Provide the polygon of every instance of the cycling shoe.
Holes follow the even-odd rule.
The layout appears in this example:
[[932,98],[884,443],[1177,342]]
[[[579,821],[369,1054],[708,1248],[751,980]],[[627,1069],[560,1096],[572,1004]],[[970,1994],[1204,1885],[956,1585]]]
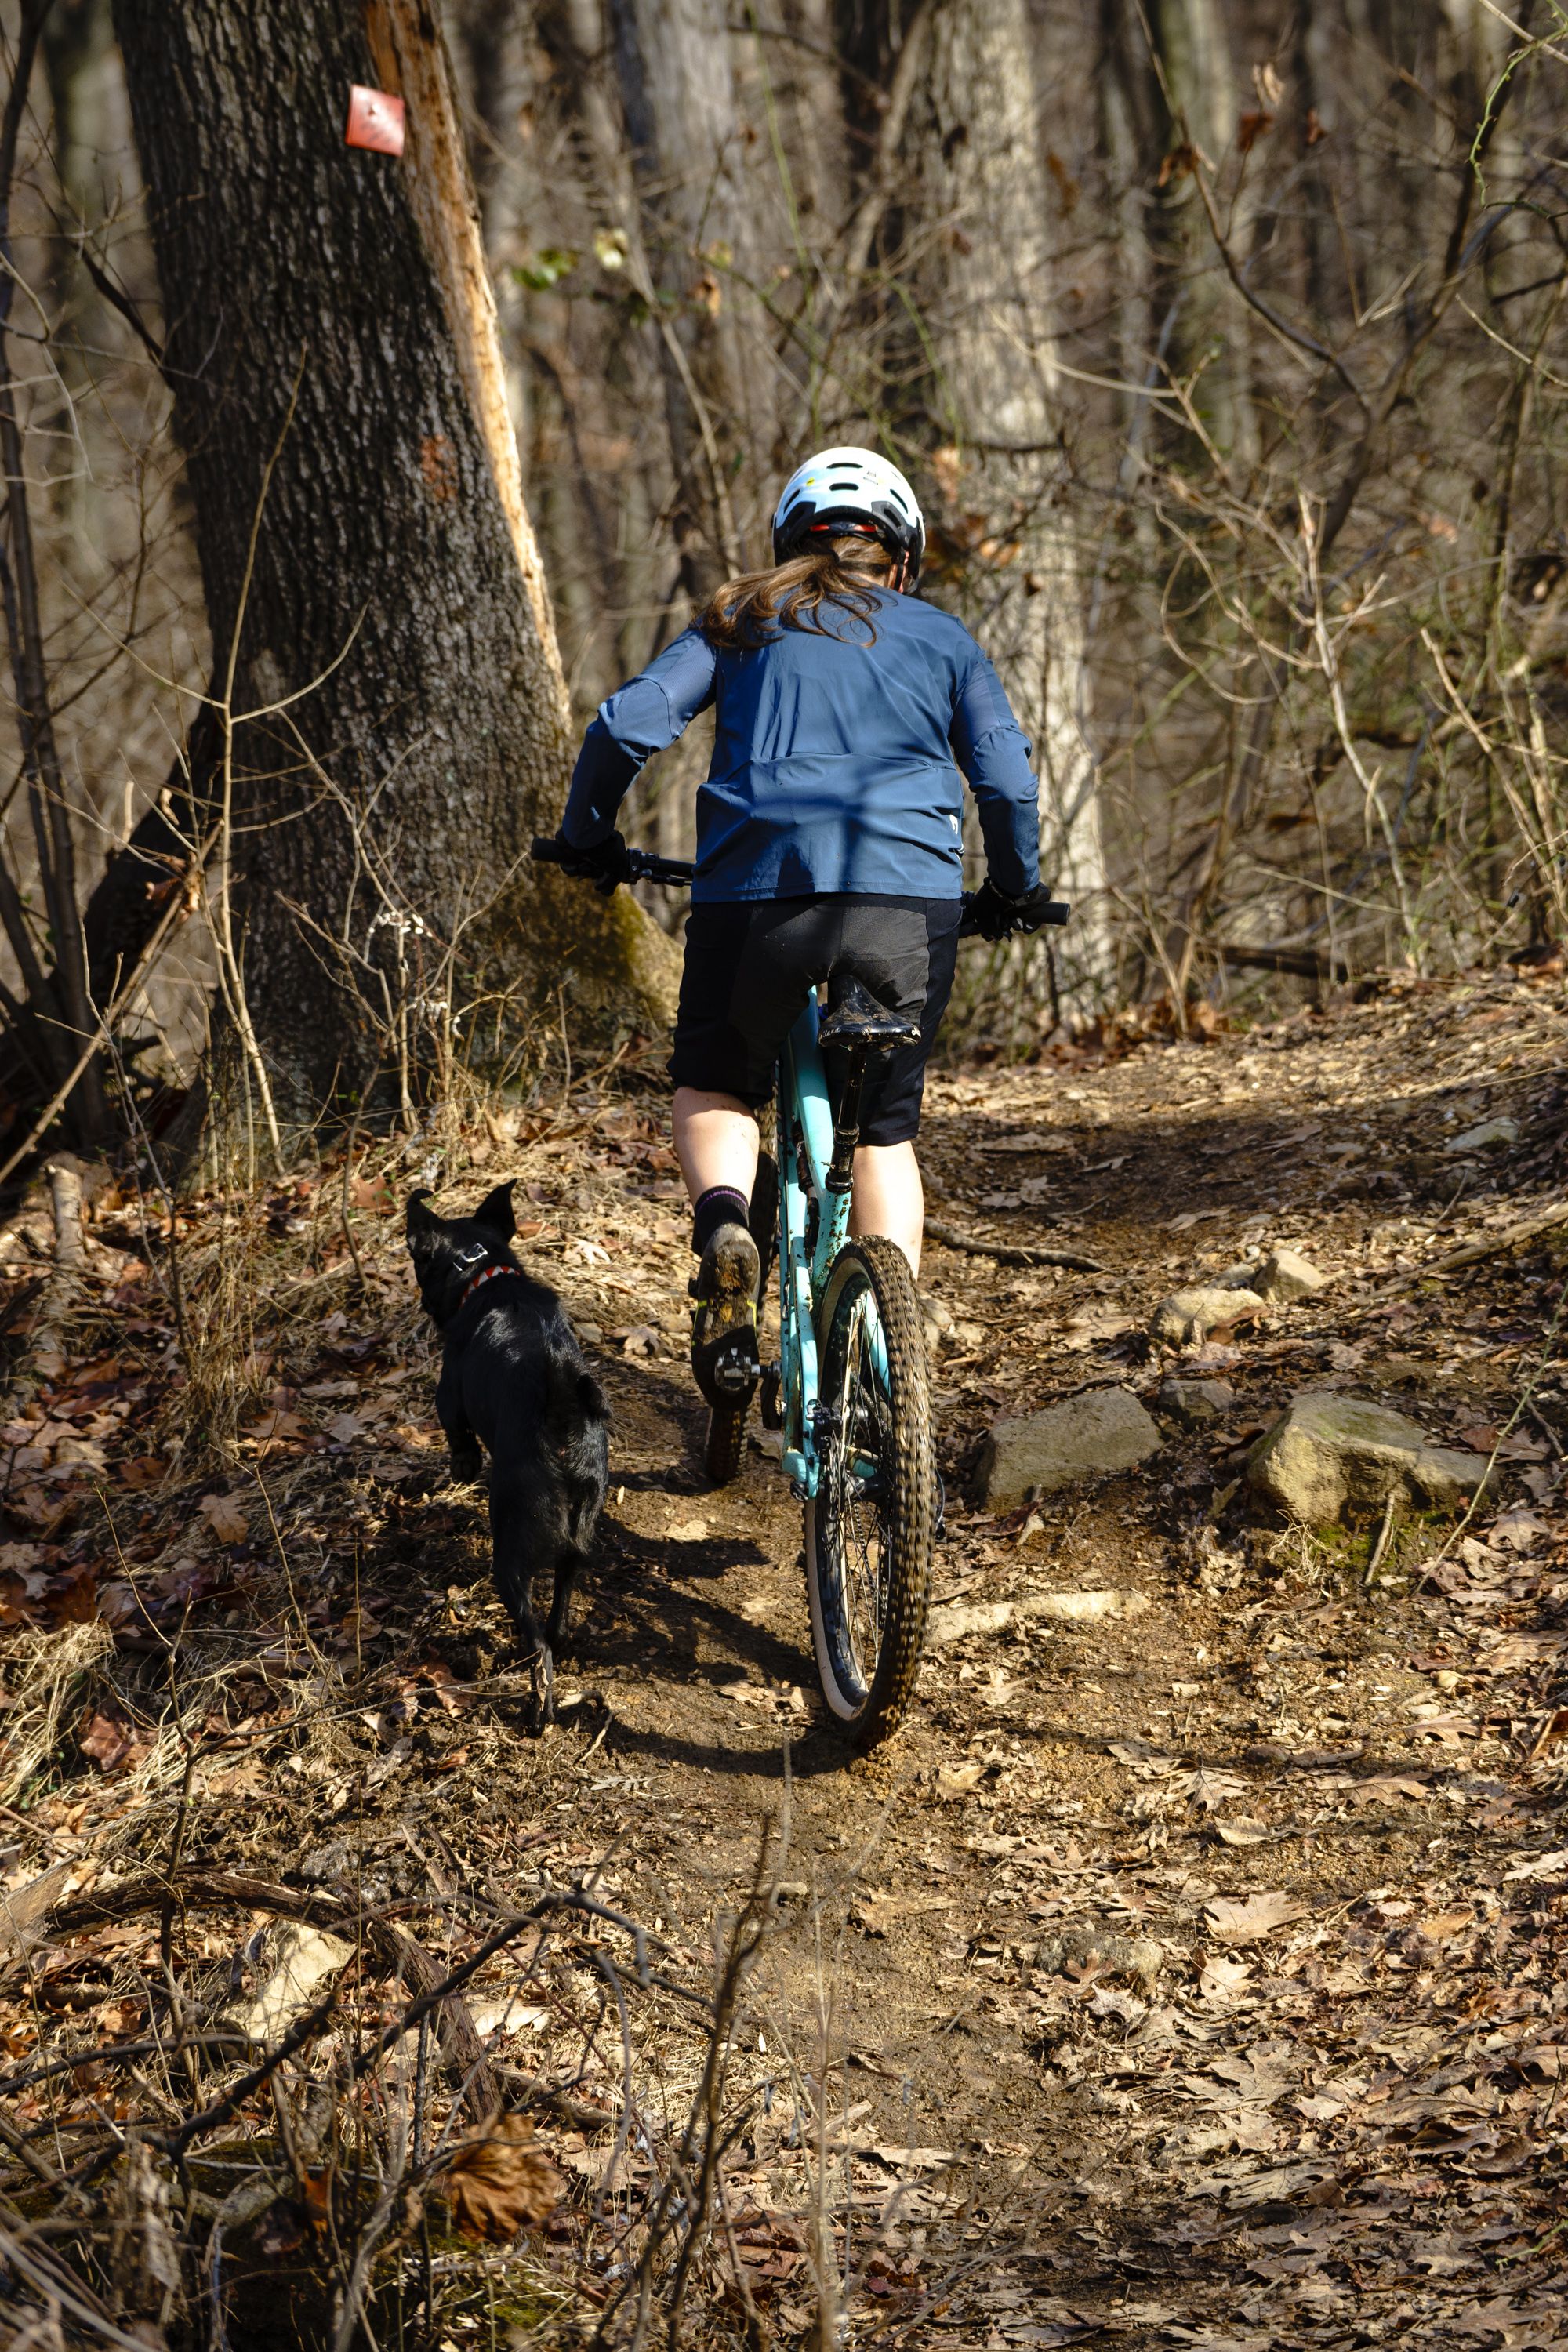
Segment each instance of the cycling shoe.
[[697,1385],[710,1407],[731,1410],[748,1403],[761,1376],[756,1331],[757,1297],[762,1277],[761,1259],[755,1241],[745,1226],[734,1222],[720,1226],[707,1244],[695,1286],[697,1301],[691,1343],[691,1365]]

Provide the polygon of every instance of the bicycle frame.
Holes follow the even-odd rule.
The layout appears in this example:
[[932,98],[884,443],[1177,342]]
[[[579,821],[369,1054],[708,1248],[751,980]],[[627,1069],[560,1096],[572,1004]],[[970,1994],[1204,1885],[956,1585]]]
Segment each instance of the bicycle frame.
[[[819,1378],[816,1315],[835,1261],[847,1237],[851,1193],[829,1185],[836,1125],[818,1034],[819,1011],[814,994],[789,1034],[778,1065],[777,1154],[779,1172],[778,1273],[780,1316],[780,1398],[783,1418],[783,1468],[798,1500],[815,1499],[820,1480],[816,1426]],[[874,1361],[885,1378],[886,1369],[879,1323],[873,1321],[868,1336]]]

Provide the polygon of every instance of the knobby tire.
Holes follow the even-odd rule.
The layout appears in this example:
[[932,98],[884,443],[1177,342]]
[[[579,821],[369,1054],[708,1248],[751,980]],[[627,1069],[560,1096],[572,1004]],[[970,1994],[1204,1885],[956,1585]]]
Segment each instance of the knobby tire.
[[[833,1265],[818,1320],[821,1399],[846,1418],[821,1444],[818,1495],[805,1505],[806,1579],[815,1649],[824,1696],[832,1717],[862,1747],[872,1747],[896,1729],[915,1688],[930,1600],[936,1486],[926,1354],[921,1311],[908,1260],[895,1243],[877,1236],[847,1241]],[[886,1349],[887,1385],[876,1374],[864,1328],[856,1341],[856,1301],[868,1292],[874,1300]],[[862,1483],[874,1458],[873,1502]]]

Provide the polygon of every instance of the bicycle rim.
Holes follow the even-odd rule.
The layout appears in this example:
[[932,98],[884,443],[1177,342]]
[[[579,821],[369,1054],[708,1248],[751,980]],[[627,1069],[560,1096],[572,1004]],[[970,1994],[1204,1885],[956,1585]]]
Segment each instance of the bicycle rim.
[[866,1746],[894,1730],[915,1687],[930,1592],[934,1477],[924,1342],[913,1280],[901,1250],[886,1239],[866,1237],[847,1243],[833,1265],[820,1317],[822,1428],[818,1495],[805,1505],[805,1566],[815,1650],[825,1699],[833,1717]]

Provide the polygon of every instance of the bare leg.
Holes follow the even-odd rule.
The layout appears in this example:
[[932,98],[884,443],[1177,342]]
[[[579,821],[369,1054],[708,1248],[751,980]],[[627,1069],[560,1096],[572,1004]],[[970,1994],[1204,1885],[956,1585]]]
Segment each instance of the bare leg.
[[[689,1197],[694,1202],[703,1192],[722,1184],[751,1197],[755,1179],[759,1144],[756,1117],[740,1099],[725,1094],[685,1087],[676,1089],[673,1107],[674,1142]],[[882,1234],[899,1243],[918,1278],[923,1230],[923,1190],[912,1141],[882,1147],[860,1146],[856,1152],[850,1229],[856,1234]]]
[[759,1137],[756,1115],[736,1097],[723,1093],[682,1087],[676,1089],[673,1104],[673,1142],[689,1197],[694,1203],[703,1192],[719,1186],[733,1189],[750,1200],[758,1164]]
[[860,1146],[855,1153],[850,1231],[855,1235],[883,1235],[895,1241],[903,1251],[918,1281],[923,1231],[923,1189],[912,1140],[888,1146]]

